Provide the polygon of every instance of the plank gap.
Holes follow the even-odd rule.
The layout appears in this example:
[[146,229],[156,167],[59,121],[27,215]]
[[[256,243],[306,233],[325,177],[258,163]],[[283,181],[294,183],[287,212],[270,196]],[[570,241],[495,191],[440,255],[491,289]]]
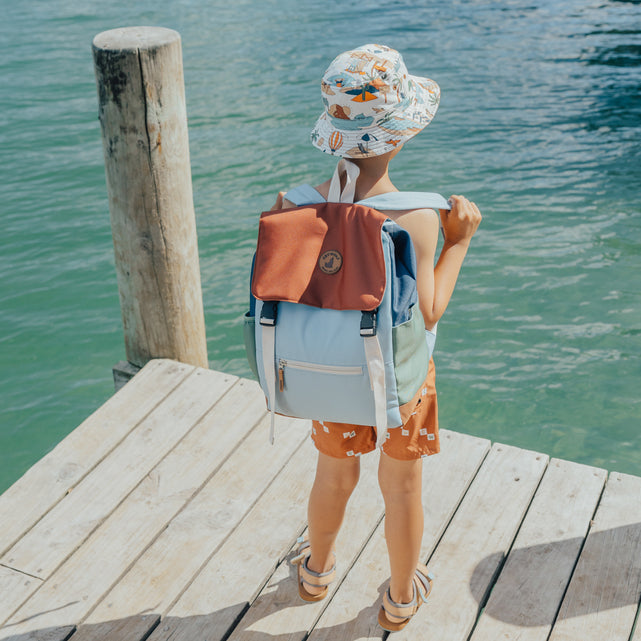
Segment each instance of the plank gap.
[[159,617],[156,623],[152,624],[147,632],[141,637],[139,641],[147,641],[147,640],[158,626],[162,624],[162,619]]
[[69,640],[75,633],[77,629],[77,627],[75,626],[71,626],[68,632],[64,638],[61,638],[61,641],[69,641]]
[[[14,603],[14,607],[2,614],[0,611],[0,630],[7,623],[30,597],[26,595],[21,601],[19,601],[17,607]],[[23,577],[28,577],[38,582],[32,593],[36,593],[44,584],[44,580],[39,577],[31,575],[23,571],[16,569],[2,563],[0,567],[7,569],[10,572]],[[25,580],[22,578],[21,582]]]
[[[567,592],[550,638],[554,641],[572,641],[578,638],[606,638],[621,641],[628,641],[638,614],[638,606],[641,599],[641,484],[641,477],[617,473],[610,473],[605,489]],[[634,639],[640,641],[637,628]]]
[[639,627],[641,624],[641,601],[640,601],[634,625],[633,625],[630,636],[628,641],[635,641],[636,632],[638,631],[640,633],[639,636],[641,636],[641,627]]
[[[251,603],[247,602],[244,606],[228,629],[221,637],[220,641],[227,641],[231,636],[234,632],[244,617],[247,613],[251,606]],[[261,593],[258,591],[255,598]],[[271,574],[268,580],[271,578]]]

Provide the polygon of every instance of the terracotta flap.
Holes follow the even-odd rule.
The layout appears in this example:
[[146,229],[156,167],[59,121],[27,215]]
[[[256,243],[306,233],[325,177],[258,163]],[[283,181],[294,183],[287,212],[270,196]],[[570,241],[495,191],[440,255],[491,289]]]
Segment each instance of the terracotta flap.
[[261,215],[252,287],[252,293],[257,299],[285,301],[341,310],[349,309],[372,310],[379,306],[384,293],[386,280],[381,231],[386,216],[373,209],[355,204],[323,203],[291,209],[265,212]]

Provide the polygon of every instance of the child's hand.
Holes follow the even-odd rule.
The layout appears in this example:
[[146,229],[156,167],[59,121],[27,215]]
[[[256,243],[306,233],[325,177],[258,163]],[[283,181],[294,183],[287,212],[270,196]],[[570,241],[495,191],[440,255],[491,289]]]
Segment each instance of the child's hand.
[[450,202],[452,206],[451,210],[440,210],[440,215],[445,239],[448,243],[455,244],[463,243],[468,244],[476,231],[482,219],[481,213],[476,205],[462,196],[456,195],[451,195]]

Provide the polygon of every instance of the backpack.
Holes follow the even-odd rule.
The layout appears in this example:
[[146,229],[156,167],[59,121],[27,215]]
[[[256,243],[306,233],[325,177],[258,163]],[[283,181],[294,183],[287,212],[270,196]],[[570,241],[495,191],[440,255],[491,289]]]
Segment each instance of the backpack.
[[250,309],[244,320],[245,345],[250,366],[265,394],[271,415],[270,442],[274,442],[274,414],[310,419],[377,427],[377,447],[383,443],[388,429],[403,425],[402,406],[412,400],[426,378],[436,336],[426,330],[418,304],[416,284],[416,260],[409,233],[378,210],[402,210],[422,208],[450,209],[448,202],[439,194],[423,192],[391,192],[353,203],[354,181],[341,193],[336,171],[327,202],[311,185],[298,186],[284,196],[297,207],[263,212],[260,218],[257,247],[252,266]]

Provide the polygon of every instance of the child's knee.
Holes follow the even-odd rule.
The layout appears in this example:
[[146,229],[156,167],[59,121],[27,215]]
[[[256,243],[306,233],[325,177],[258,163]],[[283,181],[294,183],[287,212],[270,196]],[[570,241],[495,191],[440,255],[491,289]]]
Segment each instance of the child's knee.
[[359,479],[360,471],[358,467],[353,467],[338,475],[333,475],[329,481],[334,491],[345,494],[351,494],[356,487]]
[[358,459],[330,459],[327,456],[318,467],[317,472],[316,480],[321,483],[328,489],[334,492],[344,494],[351,494],[355,488],[358,482],[360,474],[360,465]]
[[382,455],[379,467],[378,478],[380,488],[384,498],[391,498],[404,495],[414,495],[421,492],[422,484],[422,460],[408,461],[401,461]]

